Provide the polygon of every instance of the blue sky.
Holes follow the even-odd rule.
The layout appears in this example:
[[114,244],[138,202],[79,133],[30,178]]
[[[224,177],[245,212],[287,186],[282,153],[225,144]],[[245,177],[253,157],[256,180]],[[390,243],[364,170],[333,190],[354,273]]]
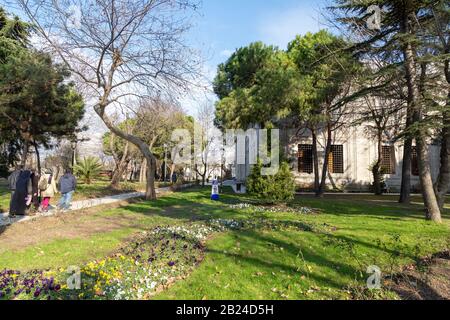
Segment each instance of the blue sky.
[[[193,20],[193,26],[188,35],[189,42],[191,46],[200,50],[205,62],[203,73],[210,82],[215,76],[218,64],[223,62],[238,48],[246,46],[255,41],[262,41],[267,44],[275,45],[282,49],[287,48],[287,44],[294,39],[296,35],[308,32],[315,32],[326,27],[322,22],[323,8],[330,2],[326,0],[204,0]],[[180,100],[186,112],[195,115],[198,106],[207,103],[212,103],[216,98],[210,85],[206,92],[202,90],[198,91],[194,89],[189,95]]]
[[[304,34],[309,31],[314,32],[326,27],[320,22],[324,20],[321,13],[330,0],[202,0],[201,6],[193,16],[192,22],[193,26],[187,35],[189,44],[200,51],[205,63],[203,70],[204,76],[211,81],[214,77],[219,63],[224,62],[236,49],[256,41],[261,41],[285,49],[290,41],[298,34]],[[196,89],[190,93],[194,96],[184,97],[182,103],[186,110],[193,115],[197,106],[203,103],[198,99],[208,101],[216,99],[209,88],[208,92],[196,93]],[[21,11],[17,11],[11,6],[7,6],[8,11],[21,15]]]
[[210,66],[217,66],[217,64],[226,60],[227,56],[236,49],[255,41],[262,41],[269,44],[273,44],[283,48],[298,34],[303,34],[309,31],[317,31],[324,26],[319,22],[323,20],[320,13],[320,8],[325,6],[326,1],[322,0],[204,0],[198,14],[194,20],[194,26],[190,33],[191,40],[195,46],[201,48],[207,59]]

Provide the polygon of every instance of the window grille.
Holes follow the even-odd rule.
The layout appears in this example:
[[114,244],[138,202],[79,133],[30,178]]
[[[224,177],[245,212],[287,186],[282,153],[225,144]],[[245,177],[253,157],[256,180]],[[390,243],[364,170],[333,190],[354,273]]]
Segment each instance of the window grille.
[[328,169],[330,173],[343,174],[344,172],[344,152],[343,145],[331,145],[331,150],[328,161]]
[[382,149],[382,159],[381,168],[384,174],[395,174],[396,172],[395,146],[383,146]]
[[411,160],[411,174],[414,176],[419,176],[418,156],[417,151],[417,147],[412,147]]
[[298,159],[298,164],[299,162],[298,169],[301,174],[302,173],[312,174],[314,172],[313,157],[313,147],[314,146],[310,145],[301,144],[300,146],[299,144]]

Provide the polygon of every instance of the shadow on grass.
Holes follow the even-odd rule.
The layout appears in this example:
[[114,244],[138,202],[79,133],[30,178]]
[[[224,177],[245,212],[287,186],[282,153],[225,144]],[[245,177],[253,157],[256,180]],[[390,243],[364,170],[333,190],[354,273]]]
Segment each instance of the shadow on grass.
[[[425,207],[420,203],[419,196],[411,205],[400,204],[395,197],[387,195],[386,196],[346,195],[327,195],[323,198],[319,199],[311,195],[307,195],[297,196],[293,203],[306,205],[311,204],[320,209],[326,210],[328,214],[340,216],[355,215],[365,215],[382,218],[382,219],[403,220],[403,218],[424,219],[425,215]],[[450,220],[450,209],[446,208],[442,214],[444,219]]]
[[[235,195],[228,188],[221,195],[220,201],[210,201],[210,188],[192,188],[175,193],[166,195],[153,202],[142,201],[130,204],[121,208],[120,217],[117,228],[128,227],[141,230],[146,227],[144,218],[141,222],[138,216],[147,217],[161,217],[172,220],[176,220],[182,223],[194,221],[207,221],[213,219],[225,219],[246,220],[264,218],[263,214],[253,215],[247,210],[233,209],[228,205],[255,200],[250,197],[243,195]],[[374,203],[366,199],[361,199],[357,197],[350,199],[333,195],[319,200],[311,196],[298,196],[293,203],[320,209],[324,215],[347,216],[368,216],[372,219],[404,220],[404,217],[424,220],[420,213],[421,205],[404,206],[388,200],[384,201],[378,199]],[[303,221],[301,219],[289,221],[271,216],[269,219],[298,229],[299,232],[309,232],[317,234],[324,241],[328,236],[338,241],[350,242],[371,251],[378,250],[390,255],[395,253],[394,250],[383,248],[368,238],[359,236],[354,237],[319,231],[313,228],[309,230],[309,221],[314,222],[315,217],[311,216]],[[300,246],[287,243],[277,243],[273,238],[266,238],[257,231],[245,230],[241,231],[256,241],[267,241],[286,248],[291,254],[296,256],[300,251]],[[317,254],[312,249],[301,247],[306,259],[324,267],[334,262]],[[355,267],[341,262],[336,264],[344,274],[353,275],[356,271]],[[127,212],[136,214],[136,221],[129,224],[120,225],[127,218]],[[266,265],[267,261],[251,257],[243,257],[255,264],[261,263],[262,267]],[[361,224],[360,218],[358,229],[360,231],[367,226]],[[0,234],[7,229],[0,228]],[[321,279],[327,282],[331,279]],[[320,223],[325,221],[319,218]],[[352,223],[346,221],[342,223]]]
[[[229,208],[229,204],[234,204],[240,197],[226,193],[222,195],[221,200],[217,202],[209,201],[209,190],[197,189],[182,191],[183,197],[178,194],[169,195],[159,199],[158,202],[152,203],[145,202],[127,207],[129,211],[147,216],[158,215],[174,219],[178,219],[184,222],[191,221],[207,221],[213,219],[233,219],[245,221],[251,219],[265,219],[260,215],[253,217],[247,212]],[[382,247],[378,244],[367,239],[359,237],[354,237],[317,230],[314,224],[309,224],[302,221],[293,221],[271,218],[267,221],[274,221],[278,224],[284,227],[291,227],[300,232],[310,232],[316,234],[324,240],[331,239],[331,243],[350,243],[366,250],[383,252],[388,255],[395,255],[397,252],[393,249]],[[408,216],[408,212],[399,212],[390,208],[387,209],[379,206],[377,208],[364,206],[363,203],[339,202],[330,206],[333,200],[329,199],[325,200],[321,199],[322,203],[322,208],[326,214],[339,216],[352,215],[371,215],[370,219],[395,220],[404,220],[403,215]],[[310,252],[309,255],[316,261],[321,261],[326,265],[329,261]],[[250,233],[255,240],[262,240],[262,236],[256,232]],[[300,247],[291,247],[293,254],[297,255],[300,251]],[[413,253],[405,252],[404,257],[414,259]],[[424,219],[421,217],[410,213],[409,218]],[[355,273],[354,269],[350,270],[348,266],[339,266],[343,268],[346,267],[349,273]],[[248,198],[242,197],[242,202]],[[302,201],[296,198],[296,202]],[[247,229],[242,232],[248,232]],[[319,204],[316,200],[315,204]]]
[[[231,209],[228,205],[246,202],[255,202],[255,199],[244,195],[236,195],[227,189],[222,195],[220,201],[213,202],[209,200],[209,189],[201,188],[193,188],[162,197],[157,202],[149,203],[146,202],[140,205],[127,208],[128,210],[145,215],[160,214],[174,218],[186,220],[205,220],[213,218],[221,218],[226,219],[244,217],[249,215],[240,209]],[[393,200],[386,199],[385,201],[378,200],[374,202],[369,199],[354,197],[350,199],[337,195],[331,195],[319,200],[313,196],[297,196],[291,204],[304,206],[319,209],[328,215],[341,216],[369,216],[374,219],[397,221],[402,221],[406,218],[412,219],[423,220],[425,215],[423,205],[416,204],[406,205],[400,204]],[[446,209],[443,214],[444,220],[450,220],[450,210]]]
[[[238,236],[242,246],[244,241],[249,245],[253,245],[261,243],[284,249],[285,254],[298,259],[298,263],[294,264],[285,264],[275,257],[271,258],[258,258],[242,254],[226,252],[217,250],[207,249],[206,252],[224,256],[237,260],[243,264],[247,264],[259,270],[280,270],[288,274],[295,276],[305,275],[308,279],[316,282],[321,286],[333,287],[340,290],[345,284],[345,282],[339,282],[334,278],[321,275],[316,272],[307,272],[305,269],[309,266],[316,265],[321,270],[327,269],[331,272],[340,274],[338,279],[342,279],[342,275],[346,275],[348,279],[354,278],[360,271],[356,267],[342,261],[334,261],[314,251],[313,249],[306,246],[299,246],[285,241],[264,236],[257,231],[245,231]],[[302,268],[304,273],[299,273]]]

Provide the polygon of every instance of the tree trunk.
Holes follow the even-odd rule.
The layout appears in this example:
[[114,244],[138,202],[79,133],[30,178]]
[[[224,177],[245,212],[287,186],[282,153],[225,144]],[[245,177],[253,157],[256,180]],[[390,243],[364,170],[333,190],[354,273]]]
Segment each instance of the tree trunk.
[[409,131],[413,122],[412,118],[414,110],[413,111],[410,103],[408,103],[407,112],[407,116],[405,129],[407,134],[404,144],[403,154],[402,173],[401,187],[400,194],[399,203],[406,204],[411,204],[411,186],[412,152],[412,147],[413,139]]
[[128,164],[127,158],[128,158],[129,143],[128,141],[125,145],[124,151],[122,157],[119,162],[116,166],[116,170],[114,171],[113,176],[111,182],[111,187],[114,189],[118,189],[120,182]]
[[329,169],[327,175],[327,176],[330,183],[334,191],[338,191],[339,189],[337,185],[336,184],[332,175],[329,171]]
[[[430,163],[428,153],[428,149],[426,143],[426,133],[423,128],[417,128],[415,133],[417,148],[419,168],[419,173],[421,184],[423,197],[426,209],[426,218],[436,222],[442,222],[441,215],[432,180]],[[414,124],[420,124],[423,112],[420,97],[420,92],[417,79],[416,57],[414,49],[410,41],[407,41],[403,47],[403,53],[405,61],[405,72],[408,89],[408,104],[414,110],[414,114],[413,118]],[[412,34],[409,18],[410,18],[409,14],[405,14],[402,24],[402,28],[404,33]]]
[[[401,191],[400,194],[399,203],[407,204],[411,204],[411,173],[412,145],[413,139],[409,137],[405,139],[404,144],[403,156],[402,171]],[[408,129],[408,124],[407,127]]]
[[136,163],[135,161],[131,161],[131,171],[129,177],[129,182],[133,182],[135,180],[136,172]]
[[111,188],[116,189],[118,189],[122,180],[128,165],[128,163],[127,161],[123,162],[121,161],[116,169],[113,174],[111,182]]
[[206,186],[207,172],[207,161],[204,165],[204,169],[202,177],[202,187],[205,187]]
[[446,196],[449,188],[450,182],[450,90],[448,94],[447,107],[443,113],[443,117],[442,140],[441,145],[440,164],[440,168],[439,175],[436,187],[436,195],[438,199],[438,204],[441,211],[444,209],[445,201]]
[[37,143],[34,143],[35,152],[36,152],[37,168],[37,173],[40,177],[41,173],[41,163],[39,149]]
[[155,174],[156,160],[149,150],[148,153],[143,152],[147,160],[147,164],[146,187],[146,191],[145,196],[147,200],[156,200],[157,196],[156,194],[155,183]]
[[313,145],[312,145],[314,173],[314,191],[316,194],[319,190],[320,186],[319,165],[318,153],[317,140],[317,134],[315,128],[313,128],[312,130],[311,128],[312,135]]
[[382,132],[378,132],[377,143],[377,161],[372,169],[372,172],[374,180],[374,194],[378,196],[383,194],[382,185],[381,187],[382,179],[381,165],[382,161]]
[[140,178],[139,179],[140,183],[142,183],[146,181],[147,164],[147,160],[144,158],[142,161],[140,174]]
[[24,145],[24,147],[21,162],[21,166],[24,167],[26,166],[27,156],[28,158],[29,146],[29,141],[27,140],[25,140]]
[[428,150],[425,138],[418,138],[417,141],[417,149],[419,166],[420,178],[423,196],[427,212],[426,215],[427,219],[440,223],[442,222],[441,214],[438,203],[433,184],[431,172],[431,168],[428,154]]
[[330,123],[328,123],[327,126],[327,139],[325,151],[324,162],[322,172],[322,177],[319,189],[316,193],[317,198],[318,197],[323,197],[326,187],[326,182],[328,170],[328,166],[329,158],[331,152],[332,136],[332,131]]
[[[149,146],[143,141],[139,138],[130,134],[124,132],[115,126],[114,125],[105,112],[106,104],[105,106],[106,101],[102,101],[97,105],[93,108],[99,116],[103,121],[109,130],[113,133],[136,146],[147,160],[148,165],[147,172],[146,187],[146,191],[145,196],[146,200],[155,200],[157,199],[155,187],[155,173],[156,159],[151,151]],[[106,100],[107,94],[102,100]]]

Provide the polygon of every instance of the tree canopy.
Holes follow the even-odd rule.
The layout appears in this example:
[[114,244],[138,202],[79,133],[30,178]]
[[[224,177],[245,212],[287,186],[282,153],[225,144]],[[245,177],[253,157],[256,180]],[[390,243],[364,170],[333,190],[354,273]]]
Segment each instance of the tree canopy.
[[218,69],[218,74],[214,82],[214,88],[215,92],[221,100],[216,105],[216,122],[220,127],[236,128],[247,127],[253,124],[259,124],[267,126],[279,119],[289,109],[292,97],[290,93],[294,91],[297,84],[294,77],[296,71],[294,65],[286,53],[272,46],[267,46],[260,42],[255,42],[246,47],[238,49],[225,63],[220,65]]
[[53,62],[50,55],[35,50],[26,46],[28,34],[26,25],[16,18],[10,20],[4,12],[0,10],[0,31],[0,94],[0,132],[9,136],[11,141],[20,141],[25,145],[24,155],[26,155],[30,144],[48,148],[52,138],[71,137],[82,129],[78,125],[84,114],[84,103],[82,97],[77,92],[73,84],[67,81],[70,75],[66,68]]

